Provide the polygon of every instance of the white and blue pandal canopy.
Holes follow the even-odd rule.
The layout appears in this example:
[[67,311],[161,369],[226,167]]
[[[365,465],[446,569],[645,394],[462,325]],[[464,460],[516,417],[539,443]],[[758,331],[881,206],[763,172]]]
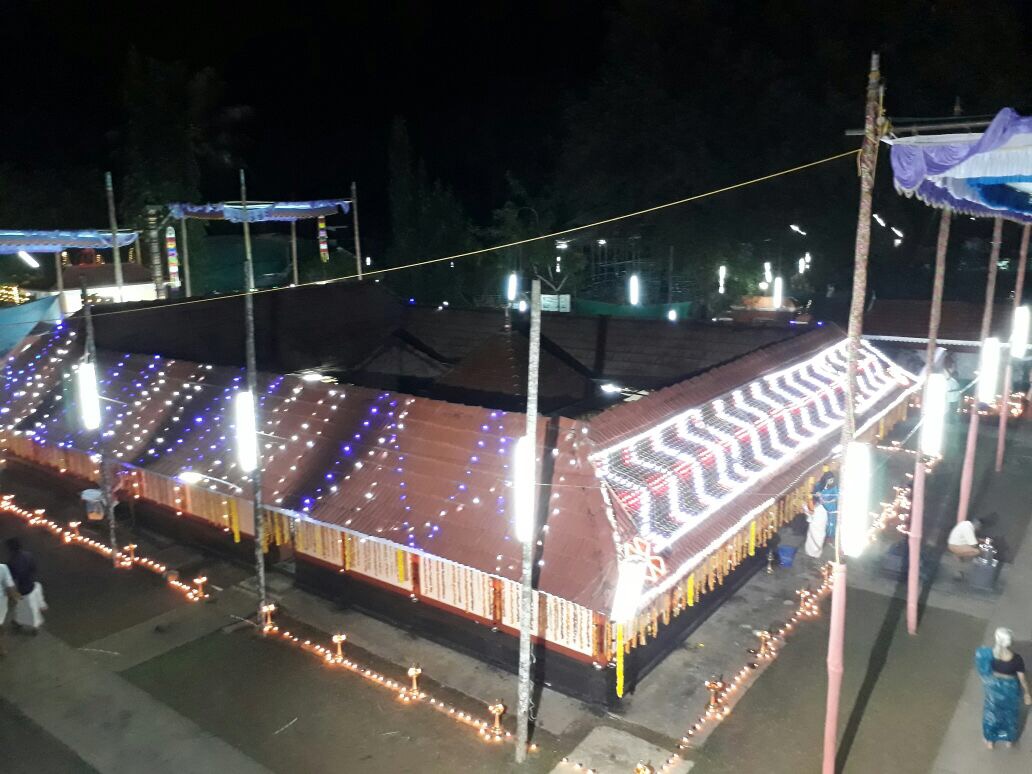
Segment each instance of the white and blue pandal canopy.
[[[112,245],[111,231],[87,230],[50,231],[34,230],[14,230],[0,229],[0,254],[16,254],[22,251],[29,252],[55,253],[67,249],[110,249]],[[137,241],[137,233],[132,231],[118,232],[118,245],[120,249]]]
[[242,202],[229,202],[204,204],[173,203],[168,205],[172,217],[177,219],[192,218],[211,220],[223,220],[235,223],[277,221],[287,222],[322,217],[334,214],[339,210],[346,215],[350,210],[350,200],[343,199],[288,202],[248,202],[245,212]]
[[889,139],[895,186],[900,193],[917,198],[932,206],[979,217],[999,217],[1021,223],[1032,223],[1032,117],[1022,117],[1014,109],[1006,108],[999,112],[983,133],[928,135]]

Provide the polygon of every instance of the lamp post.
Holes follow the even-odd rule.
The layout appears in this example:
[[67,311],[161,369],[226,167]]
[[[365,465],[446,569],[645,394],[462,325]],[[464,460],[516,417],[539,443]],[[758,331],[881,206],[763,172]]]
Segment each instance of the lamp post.
[[105,172],[105,187],[112,242],[112,248],[115,282],[117,290],[117,297],[119,302],[123,302],[123,277],[120,252],[118,242],[118,233],[112,175],[110,172]]
[[[967,520],[970,503],[973,479],[979,420],[980,416],[976,405],[969,415],[969,426],[961,475],[960,490],[956,523]],[[995,218],[988,269],[985,299],[980,336],[984,352],[991,326],[997,269],[1002,238],[1002,218]],[[984,395],[983,382],[984,374],[979,374],[979,396]],[[994,372],[993,387],[995,392],[996,377]],[[996,396],[992,395],[987,402],[991,402]]]
[[86,359],[80,363],[76,372],[76,380],[81,422],[85,430],[96,432],[99,461],[99,474],[102,503],[109,526],[109,536],[114,567],[119,567],[120,561],[116,532],[114,504],[109,471],[105,452],[104,431],[96,369],[97,358],[92,315],[84,277],[81,292],[82,305],[86,335]]
[[516,444],[514,466],[514,515],[516,535],[522,545],[522,566],[519,623],[520,627],[517,720],[516,763],[523,763],[526,758],[528,742],[531,678],[531,654],[533,591],[532,586],[533,556],[537,533],[535,513],[537,496],[536,475],[538,377],[540,354],[541,298],[539,279],[533,279],[531,287],[531,310],[528,359],[526,431]]
[[254,276],[247,206],[246,180],[244,170],[240,169],[239,175],[243,221],[245,256],[244,268],[245,272],[245,335],[247,390],[238,392],[235,397],[236,440],[238,463],[242,471],[249,474],[251,479],[254,528],[256,577],[259,597],[259,612],[266,604],[266,588],[263,544],[264,540],[264,526],[262,516],[261,482],[262,474],[261,456],[257,433],[258,422],[257,415],[257,378],[254,309],[253,304]]
[[1019,259],[1014,294],[1014,312],[1012,332],[1010,344],[1010,356],[1007,361],[1003,386],[1004,410],[1000,411],[995,469],[996,473],[1002,470],[1005,451],[1007,424],[1009,417],[1009,398],[1012,380],[1013,360],[1024,358],[1029,336],[1029,309],[1021,305],[1027,260],[1030,232],[1032,228],[1029,224],[1025,224],[1022,231],[1019,254]]
[[636,273],[630,275],[628,282],[628,301],[633,306],[639,306],[641,301],[640,284],[640,279],[638,274]]

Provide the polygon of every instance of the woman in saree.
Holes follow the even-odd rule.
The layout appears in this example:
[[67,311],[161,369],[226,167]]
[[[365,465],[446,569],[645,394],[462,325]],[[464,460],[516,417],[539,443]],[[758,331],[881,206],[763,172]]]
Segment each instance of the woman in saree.
[[996,629],[994,646],[977,648],[975,656],[976,668],[982,680],[985,693],[983,712],[983,735],[988,748],[992,749],[995,743],[1000,742],[1010,748],[1019,734],[1022,695],[1025,705],[1032,705],[1032,700],[1026,679],[1024,662],[1020,655],[1012,651],[1013,634],[1008,628]]

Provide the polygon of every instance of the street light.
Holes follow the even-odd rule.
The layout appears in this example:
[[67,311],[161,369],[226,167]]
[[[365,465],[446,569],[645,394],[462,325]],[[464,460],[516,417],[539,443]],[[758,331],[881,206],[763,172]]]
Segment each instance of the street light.
[[777,311],[782,307],[783,301],[783,279],[779,276],[774,278],[773,291],[773,301],[774,307]]
[[41,268],[39,263],[31,254],[21,249],[18,253],[18,257],[30,267],[36,269]]
[[868,533],[870,526],[869,502],[871,471],[871,449],[869,445],[858,441],[851,441],[846,446],[842,468],[842,485],[841,490],[838,528],[841,532],[841,543],[844,553],[850,557],[859,557],[868,544]]
[[668,321],[672,322],[676,322],[678,318],[678,312],[674,309],[670,309],[667,313],[667,317]]
[[798,261],[798,272],[801,276],[801,274],[805,273],[807,266],[806,259],[801,257]]
[[645,562],[639,558],[628,558],[619,563],[617,586],[614,592],[613,603],[610,616],[610,620],[615,624],[623,624],[631,620],[637,610],[645,580],[647,568]]
[[507,287],[506,294],[507,300],[511,303],[516,300],[518,289],[518,279],[517,274],[514,272],[509,274],[507,281]]
[[807,236],[807,232],[802,229],[799,225],[795,224],[791,224],[789,227],[792,231],[803,236]]
[[238,391],[234,400],[237,458],[241,470],[246,473],[254,471],[257,467],[258,444],[255,417],[255,406],[253,393],[249,391]]
[[769,261],[764,263],[763,267],[764,269],[764,281],[769,285],[773,280],[772,269],[772,265]]
[[922,408],[922,421],[920,435],[920,450],[923,454],[933,457],[941,456],[944,434],[944,424],[947,406],[947,380],[944,373],[933,373],[927,377]]
[[639,276],[636,274],[632,274],[629,279],[628,289],[629,303],[634,306],[640,305],[640,285]]
[[183,470],[176,477],[180,482],[191,485],[198,484],[205,480],[210,480],[224,484],[234,489],[239,492],[243,492],[243,488],[227,480],[213,476],[201,473],[195,470]]
[[983,342],[979,368],[979,375],[977,393],[977,398],[980,403],[990,404],[995,401],[997,388],[998,374],[1000,362],[1000,343],[997,337],[988,337]]
[[727,273],[727,269],[726,265],[720,265],[718,269],[718,293],[723,294],[725,293],[725,282]]
[[79,402],[80,416],[84,429],[89,430],[96,430],[100,427],[101,419],[100,399],[97,383],[95,365],[91,360],[79,364],[76,373],[76,378]]
[[1018,359],[1024,358],[1028,346],[1030,326],[1030,311],[1028,306],[1021,306],[1014,309],[1011,338],[1010,339],[1010,354],[1011,358]]

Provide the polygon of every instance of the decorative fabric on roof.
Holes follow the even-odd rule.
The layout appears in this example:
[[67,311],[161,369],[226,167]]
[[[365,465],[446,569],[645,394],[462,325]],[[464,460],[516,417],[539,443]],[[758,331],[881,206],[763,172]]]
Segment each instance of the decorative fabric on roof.
[[[0,254],[16,254],[20,251],[33,252],[58,252],[65,249],[74,248],[110,249],[111,245],[111,232],[94,230],[56,231],[21,230],[0,230]],[[118,247],[124,247],[136,242],[138,236],[136,232],[118,232]]]
[[249,222],[280,221],[286,222],[323,217],[335,214],[339,211],[346,214],[350,211],[350,200],[343,199],[289,202],[249,202],[245,210],[240,202],[211,203],[207,204],[172,203],[168,205],[171,216],[178,219],[187,218],[214,220],[224,220],[236,223]]
[[973,216],[1002,217],[1024,223],[1032,221],[1032,117],[1021,117],[1014,109],[1006,108],[999,112],[983,133],[920,136],[892,139],[891,158],[896,188],[905,195],[914,196],[935,207],[944,207]]
[[[631,438],[591,455],[599,474],[642,535],[662,549],[705,523],[718,510],[798,459],[819,442],[840,431],[843,422],[846,369],[846,341],[826,348],[804,362],[756,379],[699,406],[687,410]],[[862,415],[882,399],[917,380],[869,346],[862,344],[858,375],[858,414]]]

